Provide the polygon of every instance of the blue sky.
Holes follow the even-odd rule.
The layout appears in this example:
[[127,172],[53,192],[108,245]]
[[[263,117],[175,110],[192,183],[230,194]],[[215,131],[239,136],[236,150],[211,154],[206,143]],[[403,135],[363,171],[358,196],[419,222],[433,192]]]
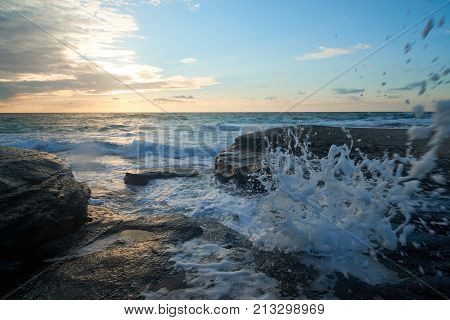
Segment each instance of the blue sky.
[[[396,35],[447,1],[429,0],[363,1],[299,0],[295,1],[175,0],[147,0],[131,6],[111,1],[98,1],[93,5],[86,1],[73,1],[73,8],[83,8],[73,16],[55,10],[65,28],[51,30],[58,37],[70,40],[72,45],[109,72],[114,74],[159,106],[168,111],[284,111],[348,67],[384,43],[388,37]],[[434,26],[426,38],[422,38],[425,21],[297,107],[294,111],[400,111],[410,109],[415,103],[431,107],[433,100],[449,98],[450,87],[445,70],[450,67],[450,5],[432,16]],[[102,80],[102,85],[88,90],[81,80],[87,77],[84,70],[82,76],[75,70],[52,71],[51,75],[64,74],[59,83],[42,86],[42,81],[47,81],[50,73],[38,72],[2,73],[0,60],[0,99],[3,91],[2,110],[31,110],[33,105],[54,110],[83,110],[87,102],[100,111],[158,111],[156,107],[134,93]],[[68,35],[66,19],[75,20],[83,15],[89,18],[88,26],[83,26],[91,37],[83,42],[77,40],[76,32]],[[16,10],[32,15],[35,22],[45,25],[38,14],[42,6],[17,5]],[[105,41],[107,35],[97,24],[114,25],[110,44]],[[32,79],[41,86],[33,86],[20,75],[31,73],[35,75]],[[426,92],[419,96],[422,81],[426,81]],[[408,42],[413,49],[405,55],[404,48]],[[56,89],[45,93],[40,87],[52,88],[54,84]],[[438,26],[443,17],[448,19],[442,26]],[[4,10],[3,16],[11,16],[11,12]],[[71,57],[77,63],[83,63],[79,58]],[[435,73],[440,79],[429,80]],[[104,54],[107,49],[115,52],[111,54]],[[96,39],[103,45],[98,49]]]

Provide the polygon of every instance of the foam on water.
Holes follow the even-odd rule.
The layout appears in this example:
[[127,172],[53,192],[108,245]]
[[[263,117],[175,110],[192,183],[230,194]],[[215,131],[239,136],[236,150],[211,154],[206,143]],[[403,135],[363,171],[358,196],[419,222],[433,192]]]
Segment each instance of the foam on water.
[[228,249],[216,244],[209,243],[201,239],[194,239],[192,240],[171,248],[171,251],[175,254],[171,260],[175,262],[175,269],[186,273],[185,279],[187,288],[170,291],[165,288],[163,288],[156,292],[148,292],[143,295],[148,299],[241,299],[275,299],[280,296],[277,288],[277,281],[251,268],[251,264],[253,260],[252,252],[244,249]]

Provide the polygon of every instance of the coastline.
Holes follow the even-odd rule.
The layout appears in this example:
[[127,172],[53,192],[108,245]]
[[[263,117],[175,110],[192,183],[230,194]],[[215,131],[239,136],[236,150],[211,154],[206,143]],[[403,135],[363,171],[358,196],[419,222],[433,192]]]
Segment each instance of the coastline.
[[[219,221],[206,218],[193,218],[175,214],[144,216],[116,213],[105,207],[90,205],[86,208],[88,213],[85,223],[75,232],[68,232],[39,246],[42,255],[21,263],[29,263],[24,269],[12,267],[11,273],[4,273],[2,296],[7,299],[99,299],[178,298],[191,295],[188,271],[175,267],[180,262],[172,259],[178,255],[171,248],[195,241],[206,241],[214,244],[223,250],[241,250],[252,254],[255,274],[276,279],[279,284],[278,290],[264,294],[276,294],[278,298],[296,298],[296,286],[307,286],[315,281],[318,275],[305,261],[308,257],[303,253],[290,253],[260,250],[239,233],[223,225]],[[404,258],[409,269],[415,270],[422,265],[438,266],[442,276],[431,274],[415,274],[447,294],[450,282],[449,272],[445,262],[448,258],[445,252],[443,257],[430,257],[428,253],[450,247],[449,227],[441,226],[434,234],[418,229],[412,234],[413,240],[425,243],[424,247],[416,248],[413,244],[403,249],[414,260]],[[442,298],[429,292],[407,274],[402,274],[400,283],[371,286],[353,277],[347,278],[339,275],[335,290],[336,297],[343,299],[365,298],[370,299],[381,297],[387,299],[413,299]],[[401,129],[349,129],[355,146],[373,156],[382,157],[384,150],[392,153],[405,151],[406,131]],[[286,142],[282,129],[277,128],[265,133],[255,133],[237,138],[235,143],[217,157],[231,153],[258,154],[252,159],[259,159],[265,151],[260,138],[268,135],[273,143],[283,146]],[[331,144],[348,142],[347,134],[339,128],[325,128],[312,127],[308,131],[312,140],[311,149],[326,152]],[[449,179],[449,140],[446,140],[440,151],[439,171]],[[427,149],[427,141],[422,140],[413,144],[413,155],[420,156]],[[304,288],[305,298],[324,298],[323,293]],[[431,222],[442,216],[446,217],[446,212],[436,212],[436,216],[422,215],[421,219]],[[397,252],[387,253],[393,259],[400,259]],[[345,291],[346,287],[352,287],[352,292]]]

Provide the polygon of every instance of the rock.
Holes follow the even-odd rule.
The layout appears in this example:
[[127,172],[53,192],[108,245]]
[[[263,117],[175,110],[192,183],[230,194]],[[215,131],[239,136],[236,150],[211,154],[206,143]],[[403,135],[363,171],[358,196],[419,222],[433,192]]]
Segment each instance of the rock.
[[191,168],[175,167],[170,168],[156,168],[146,169],[142,170],[137,173],[126,173],[124,180],[125,184],[141,186],[144,186],[148,184],[150,180],[160,179],[164,179],[180,177],[191,177],[196,176],[199,174],[198,170]]
[[67,234],[77,229],[85,222],[87,215],[87,207],[90,191],[88,187],[76,181],[68,165],[55,155],[36,151],[1,147],[0,152],[0,254],[2,258],[9,256],[28,256],[34,254],[39,247],[50,240]]
[[[146,288],[156,288],[170,279],[178,278],[177,286],[183,285],[184,277],[179,275],[172,267],[173,263],[169,260],[172,254],[168,249],[168,245],[189,240],[202,234],[202,228],[197,220],[179,215],[163,215],[148,217],[132,215],[121,215],[104,208],[95,206],[89,206],[89,215],[90,221],[81,227],[79,231],[66,238],[48,244],[46,252],[53,252],[58,255],[44,263],[26,277],[32,280],[23,283],[9,283],[9,290],[5,291],[5,285],[0,291],[9,299],[137,299]],[[2,272],[0,279],[7,275]],[[18,278],[9,275],[9,279]],[[6,279],[1,279],[3,284]]]
[[[143,297],[144,292],[157,292],[161,287],[173,291],[188,288],[186,274],[174,266],[174,262],[170,260],[174,253],[169,247],[197,238],[203,239],[206,243],[215,244],[234,252],[238,261],[247,261],[249,268],[273,278],[279,283],[277,287],[282,298],[295,299],[307,297],[311,299],[326,299],[331,297],[326,289],[316,285],[322,282],[320,272],[307,262],[312,258],[305,252],[287,252],[259,250],[245,236],[230,229],[215,220],[206,218],[196,219],[175,214],[152,216],[120,215],[100,206],[89,206],[89,221],[76,232],[65,237],[46,244],[46,251],[53,259],[47,260],[37,268],[19,277],[14,271],[0,272],[0,294],[3,299],[138,299]],[[441,299],[441,296],[426,286],[421,286],[424,282],[445,295],[449,296],[448,259],[448,249],[444,253],[442,248],[448,248],[448,235],[432,240],[433,236],[422,234],[427,232],[417,230],[412,240],[425,241],[429,244],[420,249],[413,246],[404,247],[403,268],[414,271],[414,276],[391,266],[398,273],[400,282],[371,286],[355,278],[338,273],[333,278],[332,273],[328,275],[334,298],[345,299],[373,299],[377,298],[392,299]],[[418,271],[418,266],[424,266],[425,276]],[[390,258],[396,261],[398,252],[394,252]],[[382,263],[389,267],[389,262],[380,257]],[[442,271],[443,276],[436,275],[436,269]],[[432,255],[438,249],[442,255]],[[214,259],[213,255],[203,259]]]
[[[392,154],[396,153],[402,155],[406,154],[407,133],[405,129],[367,128],[348,128],[348,133],[337,127],[315,126],[290,126],[292,127],[276,128],[239,136],[232,145],[216,155],[214,172],[219,181],[226,183],[232,181],[244,188],[253,191],[265,191],[258,178],[262,173],[261,160],[267,150],[280,147],[300,156],[301,148],[295,147],[295,136],[301,144],[308,141],[310,151],[320,157],[326,156],[331,145],[353,144],[352,156],[359,156],[354,150],[359,149],[370,157],[382,157],[386,151]],[[444,168],[447,175],[450,168],[450,159],[448,150],[450,150],[450,141],[446,140],[440,151],[440,167]],[[420,156],[427,150],[427,140],[420,140],[413,143],[413,155]]]

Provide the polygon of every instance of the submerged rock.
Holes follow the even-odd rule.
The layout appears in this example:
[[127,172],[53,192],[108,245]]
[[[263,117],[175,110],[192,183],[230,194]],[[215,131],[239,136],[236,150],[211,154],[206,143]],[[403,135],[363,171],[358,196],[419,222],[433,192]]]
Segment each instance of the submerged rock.
[[7,256],[28,256],[34,254],[39,247],[48,241],[67,234],[77,229],[85,222],[87,215],[87,207],[90,191],[87,186],[76,181],[68,165],[55,155],[36,151],[1,147],[0,153],[0,255],[3,259]]
[[124,180],[125,184],[141,186],[147,185],[151,180],[160,179],[164,179],[180,177],[191,177],[196,176],[199,174],[198,170],[191,168],[175,167],[170,168],[158,168],[144,169],[136,173],[126,173]]

